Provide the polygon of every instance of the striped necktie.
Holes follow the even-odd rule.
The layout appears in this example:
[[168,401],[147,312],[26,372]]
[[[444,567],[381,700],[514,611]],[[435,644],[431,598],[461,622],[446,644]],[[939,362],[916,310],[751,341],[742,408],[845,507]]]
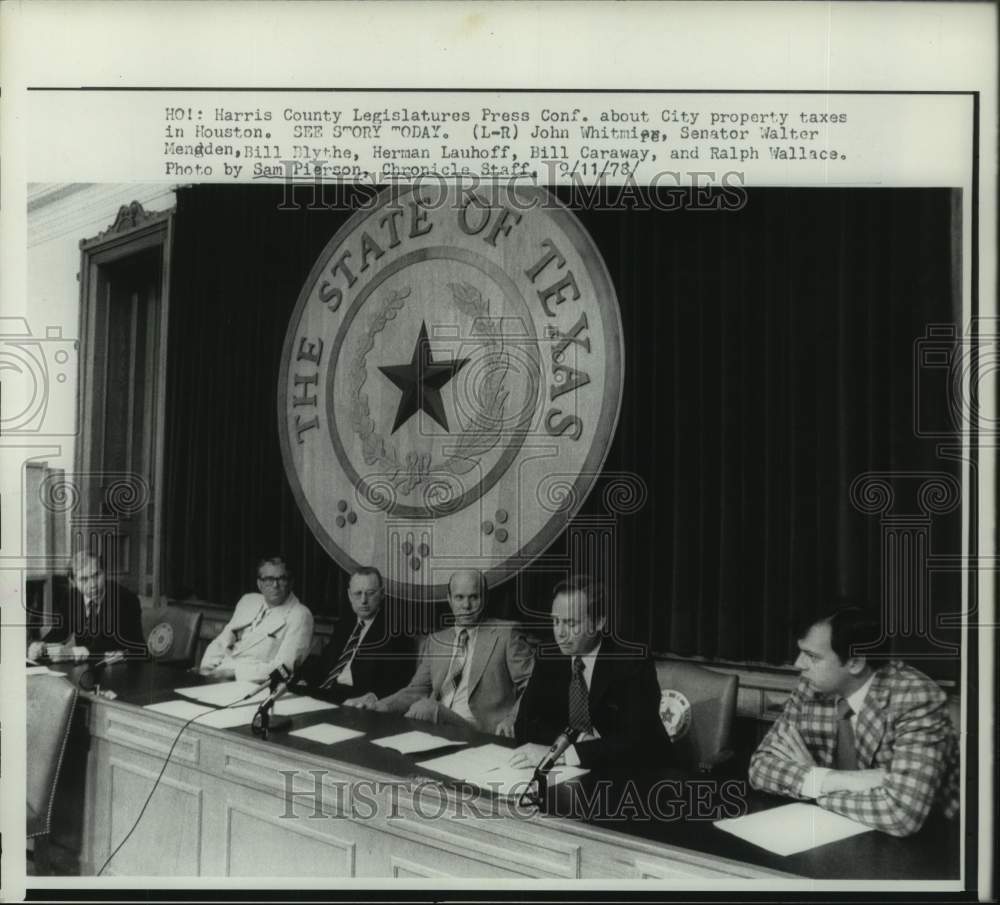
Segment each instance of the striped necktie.
[[837,742],[835,756],[835,769],[840,770],[854,770],[858,769],[854,731],[851,722],[853,711],[848,702],[845,698],[838,698],[836,703],[838,720],[837,721]]
[[456,649],[450,667],[449,674],[442,686],[439,699],[449,707],[460,683],[466,662],[468,650],[468,631],[464,628],[459,631],[456,641]]
[[319,687],[325,689],[330,687],[353,659],[359,646],[364,622],[358,620],[336,663]]
[[583,734],[592,732],[592,725],[589,707],[589,692],[584,677],[584,665],[581,657],[574,657],[572,663],[572,675],[569,687],[569,726]]

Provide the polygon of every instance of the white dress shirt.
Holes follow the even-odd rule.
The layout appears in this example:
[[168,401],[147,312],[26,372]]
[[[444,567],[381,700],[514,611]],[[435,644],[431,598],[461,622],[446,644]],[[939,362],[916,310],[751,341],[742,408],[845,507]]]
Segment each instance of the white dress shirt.
[[463,629],[468,633],[465,662],[460,681],[452,693],[448,696],[451,700],[441,700],[443,704],[463,718],[473,723],[477,722],[469,706],[469,678],[478,630],[477,626],[470,627],[456,627],[455,642],[452,655],[446,675],[450,677],[455,659],[458,654],[458,636]]

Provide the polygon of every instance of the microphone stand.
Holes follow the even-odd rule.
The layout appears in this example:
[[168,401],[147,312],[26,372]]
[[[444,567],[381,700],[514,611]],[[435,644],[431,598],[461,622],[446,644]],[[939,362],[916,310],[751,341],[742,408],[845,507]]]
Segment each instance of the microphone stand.
[[251,725],[252,733],[264,740],[268,739],[270,734],[274,732],[281,732],[287,730],[291,724],[291,718],[286,716],[272,717],[271,710],[275,701],[271,701],[261,705],[256,712]]
[[546,754],[535,768],[532,779],[519,798],[519,806],[524,807],[529,806],[540,807],[547,798],[548,786],[548,774],[562,755],[575,741],[580,734],[578,730],[568,726],[556,740]]
[[272,718],[271,710],[277,699],[289,689],[294,677],[293,673],[284,667],[280,667],[271,676],[272,683],[270,696],[260,705],[255,714],[251,724],[252,734],[267,740],[272,732],[286,731],[291,725],[292,721],[290,717],[285,716]]

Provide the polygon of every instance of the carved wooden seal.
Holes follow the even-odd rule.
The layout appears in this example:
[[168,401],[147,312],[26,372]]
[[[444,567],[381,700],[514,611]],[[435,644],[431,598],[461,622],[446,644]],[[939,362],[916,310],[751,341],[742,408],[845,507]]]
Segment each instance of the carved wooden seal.
[[600,471],[612,439],[620,407],[624,360],[618,303],[602,258],[577,219],[544,189],[439,186],[390,188],[348,221],[329,242],[304,283],[287,330],[278,387],[279,433],[286,472],[300,510],[320,543],[348,571],[363,563],[377,565],[386,576],[389,594],[402,597],[445,596],[447,578],[457,567],[481,568],[493,584],[510,577],[548,547],[582,503]]

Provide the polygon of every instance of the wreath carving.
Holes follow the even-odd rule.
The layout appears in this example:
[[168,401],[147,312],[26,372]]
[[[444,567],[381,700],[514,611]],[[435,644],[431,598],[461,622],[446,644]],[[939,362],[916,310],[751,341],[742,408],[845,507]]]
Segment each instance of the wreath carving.
[[366,333],[354,352],[347,371],[351,426],[361,441],[365,465],[380,467],[398,494],[409,495],[432,475],[446,473],[457,477],[468,473],[500,441],[503,413],[509,393],[504,384],[510,365],[509,355],[505,350],[499,318],[490,318],[489,303],[475,287],[466,283],[448,283],[454,308],[473,320],[472,334],[482,338],[481,348],[487,349],[483,365],[485,375],[474,395],[475,413],[469,425],[457,438],[446,459],[436,464],[429,453],[408,452],[402,455],[396,445],[377,432],[364,388],[368,374],[366,362],[378,336],[403,308],[412,291],[409,287],[388,292],[378,310],[369,318]]

